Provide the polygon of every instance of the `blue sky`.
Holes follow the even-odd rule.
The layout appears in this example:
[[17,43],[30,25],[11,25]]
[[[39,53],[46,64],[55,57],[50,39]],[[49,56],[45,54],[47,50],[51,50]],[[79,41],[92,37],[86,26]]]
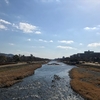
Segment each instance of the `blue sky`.
[[100,52],[100,0],[0,0],[0,52],[27,55],[33,54],[35,56],[46,58],[55,58],[59,57],[66,56],[66,57],[76,53],[80,53],[85,51],[88,50],[92,50],[96,52]]

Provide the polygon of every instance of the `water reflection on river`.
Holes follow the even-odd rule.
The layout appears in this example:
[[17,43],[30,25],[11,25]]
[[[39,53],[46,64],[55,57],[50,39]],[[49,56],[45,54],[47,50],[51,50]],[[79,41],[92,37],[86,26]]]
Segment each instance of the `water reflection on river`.
[[[16,84],[11,87],[7,88],[1,88],[0,91],[0,100],[83,100],[79,95],[72,91],[72,89],[71,89],[69,84],[70,80],[69,76],[68,75],[68,71],[74,67],[72,66],[70,66],[62,63],[54,62],[53,61],[48,64],[54,63],[58,63],[60,65],[51,65],[45,64],[40,68],[36,70],[34,75],[31,76],[24,79],[23,80],[22,82]],[[54,76],[57,76],[58,77],[56,80]]]

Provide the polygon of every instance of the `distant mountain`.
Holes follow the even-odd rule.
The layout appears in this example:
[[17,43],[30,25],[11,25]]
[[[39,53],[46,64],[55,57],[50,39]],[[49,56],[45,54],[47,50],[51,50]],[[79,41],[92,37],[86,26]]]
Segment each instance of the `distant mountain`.
[[3,55],[7,57],[13,57],[15,55],[11,54],[0,53],[0,55]]

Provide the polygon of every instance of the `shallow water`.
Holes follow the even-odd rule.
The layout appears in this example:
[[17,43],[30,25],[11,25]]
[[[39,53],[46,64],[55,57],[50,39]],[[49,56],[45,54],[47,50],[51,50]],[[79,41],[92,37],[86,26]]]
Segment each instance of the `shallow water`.
[[69,83],[70,81],[70,79],[68,75],[69,70],[70,70],[75,66],[70,66],[63,63],[60,63],[52,61],[50,62],[49,63],[49,64],[54,63],[60,64],[58,65],[51,65],[45,64],[40,68],[35,71],[35,74],[24,79],[23,80],[22,82],[16,84],[11,87],[7,88],[1,88],[0,91],[0,100],[85,100],[82,98],[72,90]]

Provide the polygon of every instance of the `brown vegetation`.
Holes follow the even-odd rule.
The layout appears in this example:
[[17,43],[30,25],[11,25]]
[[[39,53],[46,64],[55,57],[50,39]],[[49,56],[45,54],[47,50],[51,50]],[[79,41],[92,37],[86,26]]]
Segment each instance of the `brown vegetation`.
[[37,64],[33,64],[19,65],[20,66],[16,65],[18,66],[4,67],[0,68],[0,87],[7,87],[13,85],[15,83],[20,81],[25,77],[33,74],[35,69],[40,68],[42,65],[42,63],[35,63]]
[[71,83],[71,85],[72,89],[78,93],[83,97],[88,100],[100,100],[100,67],[95,68],[97,67],[95,66],[96,67],[92,66],[82,66],[82,65],[78,67],[71,70],[70,73],[70,77],[72,78]]

